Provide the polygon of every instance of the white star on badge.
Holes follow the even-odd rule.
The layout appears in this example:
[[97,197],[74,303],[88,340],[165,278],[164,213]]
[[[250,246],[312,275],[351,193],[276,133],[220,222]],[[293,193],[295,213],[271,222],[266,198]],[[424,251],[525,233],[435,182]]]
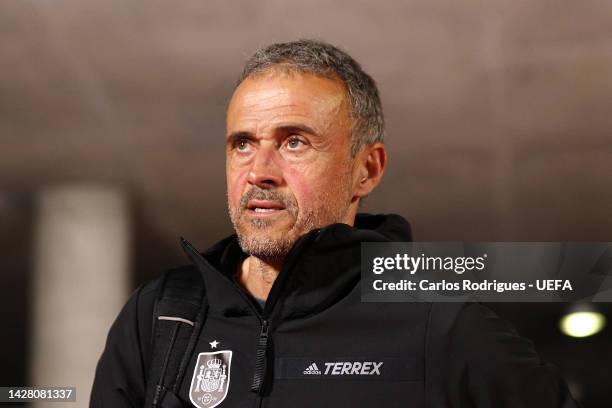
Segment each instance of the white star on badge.
[[217,347],[219,343],[219,342],[215,340],[211,342],[209,342],[209,343],[212,349],[213,348],[217,348]]

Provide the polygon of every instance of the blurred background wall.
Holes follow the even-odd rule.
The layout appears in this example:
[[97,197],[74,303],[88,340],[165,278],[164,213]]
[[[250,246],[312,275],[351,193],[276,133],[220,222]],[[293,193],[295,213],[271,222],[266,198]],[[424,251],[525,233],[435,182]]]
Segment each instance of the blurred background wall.
[[[384,182],[368,201],[365,211],[401,213],[412,222],[416,240],[612,241],[612,1],[531,0],[499,1],[454,0],[316,1],[297,3],[278,1],[180,1],[3,0],[0,4],[0,288],[0,385],[78,385],[78,406],[86,406],[93,370],[110,323],[133,288],[168,267],[186,262],[177,242],[182,234],[202,249],[231,232],[225,209],[224,149],[224,110],[244,61],[258,46],[305,37],[323,39],[347,49],[378,82],[386,114],[390,163]],[[609,407],[612,400],[612,334],[610,328],[588,339],[565,338],[556,326],[565,304],[491,305],[514,323],[522,334],[532,338],[543,357],[558,366],[585,407]]]

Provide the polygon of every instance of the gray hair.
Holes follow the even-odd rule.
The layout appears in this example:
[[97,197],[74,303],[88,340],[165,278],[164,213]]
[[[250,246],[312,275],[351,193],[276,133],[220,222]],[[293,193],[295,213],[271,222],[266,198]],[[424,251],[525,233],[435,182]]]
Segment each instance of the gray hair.
[[345,52],[330,44],[315,40],[303,39],[297,41],[273,44],[257,51],[248,59],[236,85],[240,85],[247,77],[268,71],[275,68],[280,68],[291,72],[310,73],[327,78],[341,81],[346,89],[352,121],[351,138],[351,155],[355,156],[362,146],[384,141],[384,119],[382,107],[376,83],[361,67],[356,61]]

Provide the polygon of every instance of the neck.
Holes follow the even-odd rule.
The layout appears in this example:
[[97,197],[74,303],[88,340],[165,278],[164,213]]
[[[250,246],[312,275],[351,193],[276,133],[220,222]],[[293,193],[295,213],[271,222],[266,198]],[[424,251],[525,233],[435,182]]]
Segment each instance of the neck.
[[238,280],[243,287],[253,296],[257,298],[267,300],[270,290],[280,271],[284,262],[284,258],[270,258],[264,259],[253,256],[248,256],[243,262],[238,273]]

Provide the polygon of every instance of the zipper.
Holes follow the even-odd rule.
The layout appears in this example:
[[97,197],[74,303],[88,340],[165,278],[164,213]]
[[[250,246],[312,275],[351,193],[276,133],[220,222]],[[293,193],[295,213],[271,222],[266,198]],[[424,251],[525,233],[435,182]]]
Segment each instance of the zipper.
[[267,371],[267,363],[268,357],[267,353],[269,336],[269,331],[270,325],[268,320],[259,311],[253,301],[244,291],[237,282],[233,282],[235,287],[259,321],[260,325],[260,331],[257,342],[256,349],[256,356],[255,369],[252,380],[250,390],[261,396],[263,391],[263,386],[265,383]]
[[267,320],[262,320],[261,329],[257,345],[256,354],[255,370],[250,390],[262,396],[263,386],[265,382],[267,371],[267,361],[268,335],[269,325]]

